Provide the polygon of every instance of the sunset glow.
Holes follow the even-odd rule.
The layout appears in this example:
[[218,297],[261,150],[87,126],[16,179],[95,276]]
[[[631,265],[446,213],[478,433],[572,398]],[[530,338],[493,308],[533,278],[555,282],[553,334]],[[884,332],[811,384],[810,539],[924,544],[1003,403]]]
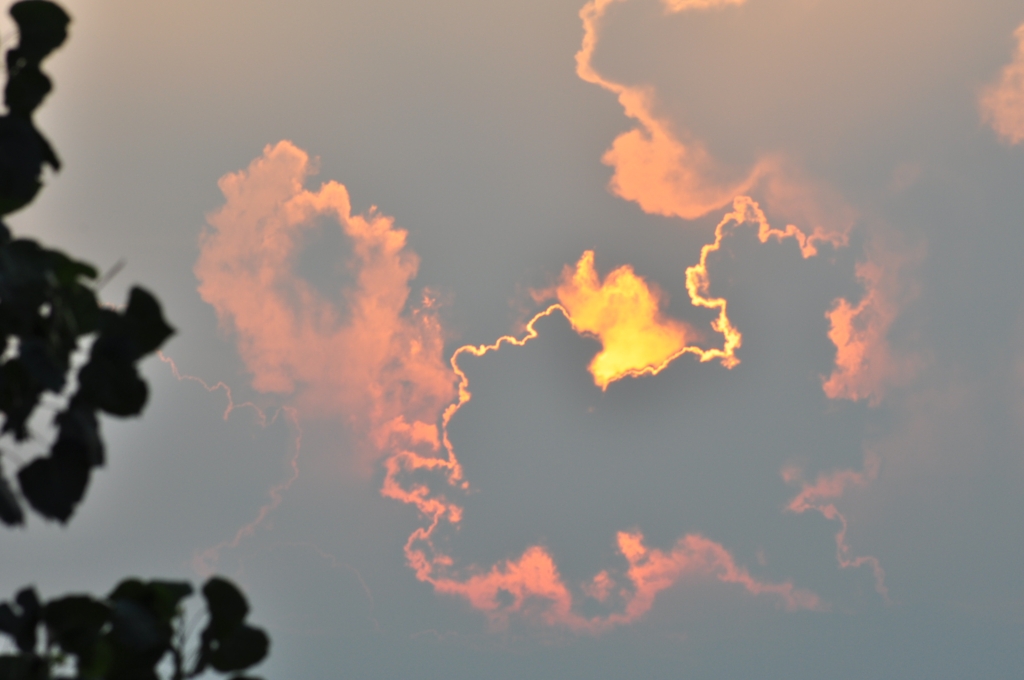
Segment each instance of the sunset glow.
[[[101,274],[90,290],[103,307],[121,303],[136,284],[153,293],[175,334],[137,368],[149,391],[141,417],[99,419],[103,461],[66,527],[29,517],[23,530],[0,531],[5,601],[30,583],[45,601],[65,593],[108,593],[120,575],[194,582],[219,574],[237,584],[272,642],[268,659],[245,676],[277,679],[602,680],[680,678],[795,680],[1024,678],[1020,521],[1024,513],[1024,52],[1022,0],[530,0],[513,3],[380,0],[145,3],[128,0],[58,0],[71,18],[67,40],[42,66],[53,88],[32,120],[62,161],[32,205],[3,217],[11,233],[92,263]],[[0,465],[0,509],[27,500],[18,475],[56,442],[53,420],[77,383],[74,364],[61,394],[47,391],[22,443],[9,436]],[[63,330],[37,344],[11,343],[0,362],[0,399],[14,409],[30,378],[41,384]],[[32,323],[93,322],[78,309],[31,304]],[[17,257],[0,260],[0,295],[21,283]],[[15,174],[8,137],[0,128],[0,177]],[[10,21],[0,31],[4,52],[23,39]],[[134,340],[101,350],[131,355]]]

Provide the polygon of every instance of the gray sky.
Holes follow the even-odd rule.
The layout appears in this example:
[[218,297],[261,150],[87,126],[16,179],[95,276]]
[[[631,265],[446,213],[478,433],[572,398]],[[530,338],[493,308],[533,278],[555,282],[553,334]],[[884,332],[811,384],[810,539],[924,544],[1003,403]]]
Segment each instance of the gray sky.
[[[760,0],[670,13],[658,0],[615,1],[593,20],[594,52],[580,74],[574,57],[584,43],[583,0],[510,3],[278,0],[75,0],[70,40],[48,63],[57,86],[38,118],[66,165],[31,208],[9,220],[13,228],[107,268],[123,257],[128,266],[103,292],[114,303],[136,282],[157,293],[178,333],[164,349],[181,373],[224,388],[176,377],[168,363],[148,360],[151,400],[141,420],[104,422],[110,457],[67,529],[31,520],[28,530],[0,533],[0,594],[32,581],[49,596],[80,588],[106,592],[122,575],[200,579],[212,570],[241,582],[274,643],[261,675],[277,678],[1015,678],[1024,673],[1024,588],[1020,580],[1024,417],[1023,194],[1024,139],[1024,65],[1012,72],[1024,9],[1014,0]],[[749,195],[776,230],[793,224],[819,252],[804,258],[796,238],[758,240],[756,225],[729,223],[720,249],[707,255],[708,298],[727,298],[729,322],[743,337],[732,368],[684,352],[654,374],[616,376],[603,391],[587,367],[617,341],[631,351],[661,332],[673,348],[724,349],[713,310],[693,306],[686,279],[736,195]],[[407,550],[409,535],[431,523],[414,505],[383,495],[388,466],[449,456],[394,423],[435,427],[455,394],[447,361],[460,346],[493,343],[557,299],[570,311],[537,320],[537,339],[459,361],[473,393],[446,428],[468,489],[447,482],[445,471],[400,473],[395,482],[462,510]],[[662,297],[650,324],[617,336],[641,297],[615,307],[600,295],[607,275],[625,265]],[[405,229],[408,243],[390,257],[371,236],[352,238],[360,222],[317,191],[331,179],[346,187],[354,217],[376,205],[381,239]],[[598,288],[584,290],[562,275],[593,250]],[[303,150],[319,171],[297,190]],[[217,181],[239,172],[232,200]],[[438,307],[420,308],[425,290]]]

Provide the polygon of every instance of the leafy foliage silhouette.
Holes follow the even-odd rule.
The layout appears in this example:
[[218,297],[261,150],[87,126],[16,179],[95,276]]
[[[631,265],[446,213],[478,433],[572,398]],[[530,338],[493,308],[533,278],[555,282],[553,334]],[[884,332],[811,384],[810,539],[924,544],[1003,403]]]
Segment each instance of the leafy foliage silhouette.
[[[222,673],[241,671],[264,659],[270,643],[264,632],[245,623],[249,607],[242,593],[226,579],[213,577],[201,589],[210,617],[190,655],[187,651],[188,642],[182,602],[194,592],[191,585],[185,582],[124,580],[104,599],[84,595],[70,595],[41,603],[33,588],[21,589],[13,603],[0,604],[0,630],[14,639],[19,654],[0,656],[0,678],[14,680],[43,680],[56,677],[115,680],[159,680],[157,667],[168,656],[173,680],[193,679],[211,668]],[[53,671],[72,661],[75,676],[53,675]],[[254,680],[237,674],[232,680]]]
[[[97,269],[29,239],[14,238],[1,217],[28,205],[39,192],[44,164],[58,171],[61,163],[48,141],[36,128],[31,117],[53,86],[40,67],[42,60],[65,41],[70,18],[62,8],[47,0],[22,0],[9,9],[19,29],[19,45],[6,52],[7,82],[3,95],[8,112],[0,118],[0,339],[0,409],[5,446],[34,439],[28,425],[48,393],[63,407],[51,418],[56,435],[46,453],[19,468],[15,484],[0,467],[0,522],[12,526],[25,525],[25,503],[45,519],[67,523],[84,496],[93,468],[103,465],[105,456],[97,413],[126,417],[141,413],[149,392],[136,367],[140,359],[154,352],[174,333],[153,294],[133,286],[123,310],[101,307],[96,294]],[[201,588],[207,611],[207,624],[197,640],[189,640],[183,603],[194,591],[186,582],[124,580],[105,598],[74,594],[42,602],[32,587],[20,590],[12,602],[0,604],[0,632],[10,638],[17,653],[0,655],[0,680],[45,680],[62,677],[86,680],[158,680],[164,670],[175,680],[196,677],[206,672],[238,673],[264,660],[270,646],[266,633],[245,623],[249,604],[236,586],[221,577],[213,577]]]
[[[164,319],[157,299],[142,288],[133,288],[122,311],[101,307],[91,283],[97,279],[97,269],[29,239],[12,238],[10,230],[0,221],[0,331],[4,344],[0,367],[0,410],[4,417],[1,434],[12,434],[17,443],[29,439],[28,421],[37,410],[45,392],[66,397],[67,405],[53,420],[57,435],[47,454],[22,467],[16,475],[21,495],[31,508],[46,518],[66,523],[85,494],[92,469],[105,463],[97,411],[125,417],[142,412],[148,389],[138,373],[136,362],[154,351],[174,332]],[[58,170],[61,164],[49,143],[35,126],[31,117],[53,85],[40,68],[41,61],[64,42],[70,18],[58,5],[40,0],[31,0],[15,3],[9,11],[19,27],[19,45],[6,53],[8,80],[4,93],[8,113],[0,118],[0,216],[26,206],[39,192],[44,164]],[[11,482],[0,474],[0,521],[12,526],[25,523],[25,512]],[[73,354],[89,345],[89,359],[77,374],[77,391],[63,395],[70,380]]]

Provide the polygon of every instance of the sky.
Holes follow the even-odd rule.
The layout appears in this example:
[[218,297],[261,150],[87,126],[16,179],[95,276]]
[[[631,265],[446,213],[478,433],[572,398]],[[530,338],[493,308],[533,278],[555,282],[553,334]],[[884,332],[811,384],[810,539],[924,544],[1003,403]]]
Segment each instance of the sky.
[[0,594],[33,582],[47,597],[79,589],[105,593],[124,575],[200,580],[217,572],[238,581],[274,642],[260,674],[268,678],[1019,678],[1024,672],[1024,493],[1024,217],[1024,8],[1018,0],[531,0],[519,2],[320,0],[67,0],[71,39],[46,64],[57,85],[36,120],[65,162],[32,206],[8,219],[13,230],[107,268],[126,263],[101,296],[116,304],[136,282],[157,294],[178,333],[143,367],[152,393],[142,418],[103,421],[110,458],[67,527],[31,520],[27,529],[0,533]]

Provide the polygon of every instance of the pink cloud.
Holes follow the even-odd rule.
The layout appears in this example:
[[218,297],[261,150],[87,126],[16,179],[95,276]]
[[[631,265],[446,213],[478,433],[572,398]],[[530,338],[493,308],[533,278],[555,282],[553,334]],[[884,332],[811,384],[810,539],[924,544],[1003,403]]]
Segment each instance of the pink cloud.
[[[734,352],[742,345],[742,336],[729,319],[726,299],[711,296],[707,256],[720,249],[725,234],[739,224],[756,223],[761,242],[795,238],[805,258],[816,255],[822,243],[837,248],[846,246],[857,215],[832,189],[807,179],[779,155],[763,157],[745,177],[721,182],[722,171],[697,140],[674,132],[672,124],[655,114],[653,89],[626,85],[606,79],[592,66],[602,22],[610,5],[627,0],[590,0],[580,12],[585,35],[576,57],[578,77],[617,95],[627,117],[636,120],[639,126],[617,138],[602,160],[615,169],[609,188],[618,196],[637,203],[644,212],[693,220],[732,203],[733,209],[717,225],[714,242],[703,247],[699,264],[687,268],[687,288],[694,305],[719,311],[712,328],[723,335],[723,347],[704,350],[686,344],[681,335],[675,335],[679,348],[666,354],[672,358],[690,350],[704,361],[718,359],[729,369],[740,363]],[[899,280],[887,269],[895,263],[890,256],[883,262],[876,257],[858,265],[857,276],[867,290],[858,305],[839,299],[827,315],[831,324],[829,336],[837,348],[835,369],[823,383],[827,396],[879,403],[887,386],[902,381],[909,365],[893,360],[886,337],[900,309],[893,283]],[[663,0],[668,12],[717,8],[744,3],[724,0]],[[806,231],[789,222],[783,231],[771,227],[760,205],[746,194],[756,189],[763,197],[765,205],[774,212],[809,226]]]
[[430,573],[423,575],[438,591],[463,597],[475,608],[488,614],[493,626],[505,627],[513,613],[548,625],[597,635],[619,626],[634,623],[650,611],[659,592],[672,587],[684,576],[704,577],[740,586],[750,594],[773,597],[785,610],[820,610],[824,605],[814,593],[794,587],[791,583],[764,582],[752,577],[746,569],[737,565],[732,556],[722,545],[697,534],[684,535],[669,551],[647,548],[641,532],[618,532],[617,537],[619,552],[629,565],[622,574],[613,577],[607,570],[597,573],[592,583],[581,588],[581,593],[600,602],[616,599],[617,610],[602,616],[585,617],[576,612],[578,600],[564,582],[549,552],[540,546],[531,547],[517,560],[511,560],[464,579],[437,577]]
[[[658,594],[686,576],[712,578],[773,599],[789,610],[822,608],[818,596],[787,583],[766,582],[753,577],[722,545],[697,534],[684,535],[668,552],[646,547],[642,532],[618,532],[617,544],[626,569],[601,569],[590,583],[571,587],[565,583],[551,554],[541,546],[530,547],[518,558],[484,568],[461,566],[434,541],[441,531],[457,528],[464,514],[458,498],[470,489],[447,430],[451,419],[473,397],[458,359],[466,354],[482,357],[507,345],[522,345],[537,337],[536,322],[549,315],[562,312],[579,332],[601,335],[605,351],[628,351],[630,343],[682,334],[684,349],[687,328],[660,315],[657,293],[627,267],[599,282],[591,259],[583,258],[583,280],[565,279],[558,300],[531,319],[522,337],[504,336],[489,345],[459,347],[447,363],[442,358],[444,334],[430,298],[408,310],[410,285],[419,261],[406,245],[406,233],[375,211],[353,217],[346,188],[330,181],[314,192],[302,187],[312,168],[308,155],[287,141],[268,148],[246,170],[227,175],[219,182],[227,203],[209,217],[211,229],[203,238],[196,268],[201,296],[215,308],[224,326],[233,332],[256,390],[290,395],[303,418],[345,415],[384,460],[382,495],[412,506],[425,521],[407,539],[404,553],[417,578],[431,584],[440,593],[462,597],[499,625],[515,615],[550,626],[594,634],[634,622],[649,612]],[[302,235],[322,216],[333,217],[353,245],[352,271],[356,283],[342,292],[349,314],[345,315],[294,272]],[[806,257],[815,252],[816,239],[791,226],[775,231],[751,199],[738,199],[697,266],[686,272],[693,303],[721,311],[713,328],[726,336],[726,349],[699,350],[702,358],[728,358],[740,338],[725,316],[725,302],[708,298],[706,256],[722,242],[726,229],[748,222],[758,225],[760,240],[795,238]],[[586,617],[579,613],[579,603],[588,596],[611,610],[603,616]],[[649,372],[653,364],[646,359],[627,365],[608,381]],[[630,342],[617,344],[613,339],[620,328],[629,328]],[[669,352],[655,352],[664,366],[679,347],[670,343]],[[252,532],[266,513],[238,533],[237,539]],[[623,311],[646,299],[643,314]]]
[[[219,183],[226,204],[207,218],[211,228],[201,237],[201,252],[195,267],[201,297],[215,308],[222,325],[233,332],[255,388],[264,392],[292,394],[304,415],[347,414],[358,428],[378,438],[400,422],[421,439],[455,395],[455,377],[442,357],[444,335],[429,297],[407,311],[411,282],[418,270],[418,257],[406,245],[406,232],[372,208],[366,215],[352,215],[348,191],[338,182],[325,182],[315,193],[302,186],[314,170],[308,154],[285,140],[269,147],[245,170],[223,176]],[[314,228],[319,217],[333,218],[354,246],[349,266],[356,284],[344,291],[347,317],[294,271],[303,235]]]
[[1011,62],[1004,67],[998,80],[983,89],[979,102],[982,118],[999,136],[1004,141],[1012,145],[1024,142],[1024,23],[1013,33],[1018,44]]
[[[610,80],[599,73],[593,65],[593,58],[598,46],[601,26],[609,7],[624,0],[590,0],[579,12],[584,31],[581,47],[576,55],[577,73],[582,80],[596,85],[616,96],[627,117],[636,121],[637,127],[618,136],[601,160],[615,170],[609,184],[610,191],[626,200],[636,202],[645,213],[688,219],[695,219],[727,206],[738,196],[758,190],[769,209],[789,220],[798,220],[809,225],[814,239],[844,246],[854,218],[853,211],[831,190],[807,179],[780,154],[763,155],[747,172],[736,172],[725,168],[712,157],[701,141],[684,129],[656,113],[655,92],[650,86],[632,86]],[[746,0],[662,0],[666,13],[675,13],[691,10],[707,10],[744,5]]]
[[[445,410],[442,420],[442,443],[447,454],[444,458],[402,450],[387,458],[383,495],[414,506],[430,523],[414,531],[405,544],[406,556],[418,579],[431,584],[437,592],[464,597],[473,607],[487,614],[493,626],[504,627],[513,615],[548,626],[596,634],[640,620],[651,608],[658,593],[675,585],[685,575],[699,575],[742,586],[748,593],[775,597],[787,610],[822,609],[824,605],[815,594],[786,583],[764,582],[751,576],[722,545],[697,534],[683,536],[669,552],[646,548],[642,532],[618,532],[618,549],[629,565],[624,575],[614,576],[608,568],[597,573],[591,582],[581,585],[576,593],[565,583],[551,554],[542,546],[531,546],[516,560],[509,560],[486,569],[457,567],[456,560],[438,547],[433,538],[443,526],[455,526],[462,520],[462,507],[412,473],[437,472],[445,479],[442,488],[454,491],[469,489],[447,430],[452,417],[472,398],[468,378],[457,362],[465,354],[481,357],[509,345],[521,346],[538,337],[537,321],[559,311],[573,323],[571,312],[557,302],[534,316],[527,324],[523,337],[503,336],[490,345],[460,347],[453,355],[450,365],[459,377],[459,399]],[[603,616],[585,617],[577,612],[581,595],[618,608]]]
[[840,522],[840,527],[835,536],[837,561],[842,569],[857,568],[867,565],[871,568],[875,582],[875,590],[889,603],[888,589],[885,584],[885,574],[878,559],[872,556],[852,556],[850,547],[846,539],[848,528],[848,520],[837,508],[834,501],[840,499],[850,487],[863,487],[878,477],[879,465],[878,456],[868,455],[865,460],[864,472],[858,472],[851,470],[840,470],[818,476],[814,483],[802,482],[802,472],[796,468],[785,468],[782,473],[783,479],[788,483],[801,485],[801,492],[787,504],[787,510],[799,514],[812,510],[821,513],[826,519]]
[[[591,0],[580,11],[584,29],[582,45],[576,55],[577,73],[582,80],[596,85],[616,95],[627,117],[636,120],[639,126],[615,139],[602,161],[615,169],[610,184],[611,191],[626,200],[635,201],[647,213],[694,219],[726,205],[738,194],[745,193],[769,170],[770,162],[761,163],[744,176],[722,179],[724,173],[699,141],[688,139],[684,142],[668,121],[654,114],[654,93],[650,88],[629,86],[606,79],[594,67],[592,61],[598,42],[601,22],[610,5],[626,0]],[[743,3],[727,0],[665,0],[666,11],[676,12],[688,9],[704,9]]]
[[898,355],[893,352],[889,340],[890,331],[899,313],[916,295],[916,288],[907,282],[904,269],[922,258],[921,251],[907,254],[889,250],[877,240],[869,246],[867,259],[856,265],[856,276],[864,288],[864,294],[856,305],[843,298],[837,299],[826,315],[830,323],[829,337],[836,348],[835,368],[823,382],[823,390],[828,397],[834,399],[865,400],[876,406],[881,402],[889,388],[906,384],[920,369],[922,361],[919,356],[911,354]]

